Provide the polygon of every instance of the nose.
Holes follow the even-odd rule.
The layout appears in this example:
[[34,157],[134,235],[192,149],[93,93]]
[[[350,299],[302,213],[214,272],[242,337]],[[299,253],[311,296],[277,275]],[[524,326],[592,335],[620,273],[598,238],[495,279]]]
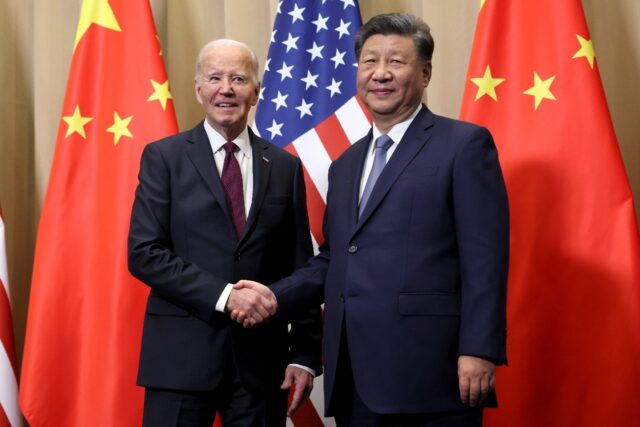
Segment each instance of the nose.
[[390,74],[389,72],[387,63],[383,61],[381,61],[377,63],[375,68],[373,72],[372,79],[376,81],[386,81],[390,79]]
[[220,80],[220,92],[224,94],[231,94],[232,92],[232,87],[231,80],[227,78],[224,78]]

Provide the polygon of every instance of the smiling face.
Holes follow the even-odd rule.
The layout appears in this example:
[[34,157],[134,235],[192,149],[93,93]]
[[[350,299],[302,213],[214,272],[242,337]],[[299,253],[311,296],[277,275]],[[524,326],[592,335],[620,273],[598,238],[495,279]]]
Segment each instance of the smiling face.
[[208,123],[217,131],[229,141],[235,139],[246,127],[250,108],[257,104],[260,85],[257,79],[256,65],[251,51],[241,43],[229,41],[219,41],[211,43],[204,48],[199,57],[199,63],[197,70],[195,88],[197,101],[203,106]]
[[419,60],[412,37],[376,34],[366,39],[362,47],[358,63],[357,82],[358,94],[372,115],[379,130],[385,133],[394,125],[406,119],[416,108],[420,104],[424,90],[428,85],[431,75],[431,61],[423,63]]

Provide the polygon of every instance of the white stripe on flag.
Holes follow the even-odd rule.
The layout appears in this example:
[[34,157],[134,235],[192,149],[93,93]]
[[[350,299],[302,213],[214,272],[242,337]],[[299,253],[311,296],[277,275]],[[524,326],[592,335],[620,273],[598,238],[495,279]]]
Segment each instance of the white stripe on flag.
[[22,425],[22,420],[18,404],[18,386],[15,374],[4,343],[0,343],[0,403],[12,427],[17,427]]
[[367,134],[371,127],[370,123],[357,100],[355,96],[354,96],[336,111],[335,114],[349,140],[352,144],[362,138]]
[[324,376],[319,376],[314,379],[314,386],[311,393],[310,398],[311,401],[319,415],[322,420],[325,427],[335,427],[336,425],[333,417],[329,418],[323,417],[324,411],[324,397],[323,393],[324,388],[323,381]]
[[311,129],[298,138],[292,143],[311,179],[314,183],[325,204],[326,204],[326,195],[328,187],[328,170],[331,163],[331,159],[323,145],[315,129]]
[[319,246],[317,242],[317,241],[313,235],[313,233],[311,233],[312,245],[313,247],[314,255],[319,253]]

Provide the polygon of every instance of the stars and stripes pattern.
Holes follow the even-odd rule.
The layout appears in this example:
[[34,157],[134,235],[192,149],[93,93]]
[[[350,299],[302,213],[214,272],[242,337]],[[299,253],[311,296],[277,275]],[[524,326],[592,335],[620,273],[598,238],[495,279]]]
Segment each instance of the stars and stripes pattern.
[[1,205],[0,208],[0,426],[4,426],[13,427],[22,426],[22,420],[18,405],[18,385],[17,381],[16,360],[13,332],[11,310],[8,276],[3,215]]
[[356,78],[357,62],[354,49],[355,36],[361,24],[360,10],[356,0],[283,0],[278,4],[256,115],[255,129],[260,135],[301,158],[304,166],[311,231],[315,245],[322,243],[321,223],[326,201],[328,167],[350,144],[365,136],[371,126],[371,119],[356,95]]

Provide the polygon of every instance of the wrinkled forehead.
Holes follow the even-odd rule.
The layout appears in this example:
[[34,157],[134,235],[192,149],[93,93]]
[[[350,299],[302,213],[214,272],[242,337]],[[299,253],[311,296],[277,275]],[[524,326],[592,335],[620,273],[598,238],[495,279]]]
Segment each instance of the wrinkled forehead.
[[416,47],[412,38],[408,36],[393,34],[376,34],[369,37],[364,43],[361,50],[361,56],[366,53],[373,54],[371,53],[378,54],[384,53],[388,54],[399,53],[403,53],[406,55],[417,55]]
[[256,77],[254,67],[255,69],[252,52],[242,46],[236,45],[213,45],[204,50],[201,55],[201,63],[200,65],[202,74],[209,74],[213,72],[220,73],[230,73]]

